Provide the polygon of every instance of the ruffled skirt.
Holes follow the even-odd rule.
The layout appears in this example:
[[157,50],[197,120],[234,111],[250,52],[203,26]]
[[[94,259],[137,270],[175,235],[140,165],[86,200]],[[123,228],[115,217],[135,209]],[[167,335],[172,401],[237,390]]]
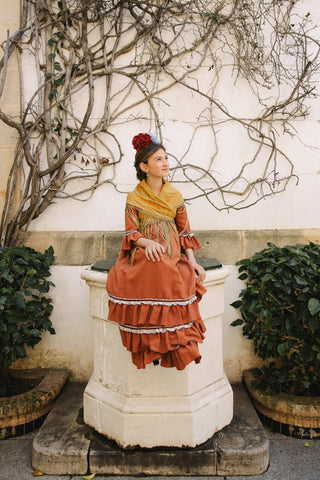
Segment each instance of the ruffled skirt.
[[169,258],[165,254],[160,262],[152,262],[147,260],[142,252],[138,252],[135,264],[131,266],[128,262],[128,255],[120,254],[115,266],[109,272],[107,283],[107,290],[109,294],[109,320],[118,323],[123,344],[131,353],[133,363],[140,369],[156,360],[160,361],[161,366],[167,368],[174,367],[181,371],[191,362],[199,363],[201,359],[198,346],[204,340],[204,333],[206,329],[199,312],[198,303],[206,290],[202,284],[196,279],[194,270],[186,258]]

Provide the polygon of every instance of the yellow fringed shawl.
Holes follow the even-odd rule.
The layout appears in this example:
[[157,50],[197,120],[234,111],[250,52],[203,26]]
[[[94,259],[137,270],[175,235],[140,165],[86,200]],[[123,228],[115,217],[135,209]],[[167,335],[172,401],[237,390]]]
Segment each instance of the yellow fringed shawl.
[[[150,228],[154,224],[158,233],[158,239],[162,236],[168,245],[168,255],[171,256],[170,237],[170,230],[174,229],[178,237],[174,221],[176,214],[178,208],[184,205],[184,201],[182,195],[178,190],[171,186],[169,182],[165,180],[163,186],[159,195],[156,195],[148,185],[144,179],[137,186],[133,192],[129,193],[127,197],[126,210],[137,226],[139,230],[146,238],[150,238],[151,231]],[[138,212],[139,219],[135,216],[134,210]],[[162,235],[160,233],[160,223],[161,225],[161,231]]]
[[165,180],[163,186],[159,195],[156,195],[148,185],[144,179],[137,186],[134,191],[128,194],[127,199],[127,208],[133,208],[137,210],[142,217],[144,217],[142,223],[140,217],[140,227],[143,229],[147,225],[161,219],[169,221],[175,218],[177,209],[184,204],[183,198],[181,194],[178,190],[171,186],[169,182]]

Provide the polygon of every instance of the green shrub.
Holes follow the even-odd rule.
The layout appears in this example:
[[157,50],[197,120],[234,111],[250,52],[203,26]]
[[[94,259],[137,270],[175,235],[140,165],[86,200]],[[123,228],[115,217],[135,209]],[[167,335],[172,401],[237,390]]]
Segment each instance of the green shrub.
[[240,299],[231,305],[240,310],[242,318],[234,321],[231,325],[243,325],[243,335],[253,340],[255,353],[265,361],[265,366],[258,370],[259,378],[255,385],[269,392],[277,392],[282,391],[291,393],[320,395],[320,245],[312,243],[301,245],[278,247],[269,243],[267,248],[257,253],[250,259],[244,259],[238,262],[240,278],[247,286],[240,292]]
[[47,331],[54,335],[55,331],[49,318],[53,308],[51,299],[46,295],[53,283],[47,280],[50,275],[50,265],[54,262],[53,248],[51,247],[43,254],[23,245],[22,247],[0,247],[0,375],[0,395],[5,395],[6,389],[7,369],[15,360],[26,356],[25,346],[33,347],[40,341],[42,332]]

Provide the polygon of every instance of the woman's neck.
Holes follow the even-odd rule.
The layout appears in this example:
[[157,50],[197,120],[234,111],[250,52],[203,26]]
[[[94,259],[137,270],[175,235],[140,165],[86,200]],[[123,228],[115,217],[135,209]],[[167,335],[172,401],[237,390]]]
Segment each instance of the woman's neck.
[[158,177],[153,177],[149,176],[146,178],[146,182],[153,192],[157,195],[159,195],[161,191],[163,184],[163,179]]

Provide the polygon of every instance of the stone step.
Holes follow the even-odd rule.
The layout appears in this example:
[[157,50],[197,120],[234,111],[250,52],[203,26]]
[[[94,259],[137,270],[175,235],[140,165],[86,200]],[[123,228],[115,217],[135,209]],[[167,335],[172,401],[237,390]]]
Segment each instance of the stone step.
[[34,439],[32,464],[34,469],[50,475],[83,475],[89,473],[112,475],[140,476],[144,475],[201,476],[256,475],[265,472],[269,463],[269,442],[261,423],[242,385],[233,385],[234,397],[234,416],[231,424],[215,434],[209,441],[195,448],[162,448],[123,450],[113,442],[100,435],[82,421],[82,397],[85,384],[68,383]]

